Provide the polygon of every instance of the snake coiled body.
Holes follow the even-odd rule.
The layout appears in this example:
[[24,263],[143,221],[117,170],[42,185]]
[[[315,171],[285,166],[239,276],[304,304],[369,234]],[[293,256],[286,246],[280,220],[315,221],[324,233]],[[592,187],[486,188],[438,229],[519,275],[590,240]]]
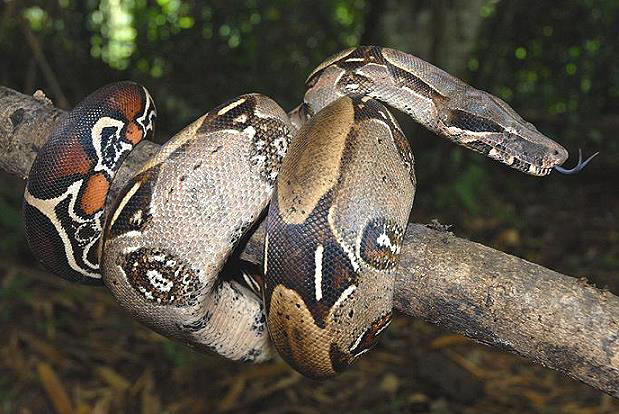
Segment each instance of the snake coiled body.
[[99,269],[99,242],[103,226],[106,197],[114,175],[123,161],[136,144],[153,133],[156,113],[154,103],[147,90],[141,86],[131,82],[120,82],[100,89],[88,97],[61,120],[46,143],[38,153],[29,175],[24,197],[24,216],[26,235],[33,253],[50,271],[70,280],[94,284],[101,283],[101,273]]
[[[309,377],[327,377],[340,371],[373,346],[391,319],[393,276],[415,191],[414,162],[407,140],[385,104],[400,110],[439,135],[531,175],[545,175],[567,158],[567,151],[535,129],[500,99],[470,86],[422,60],[394,49],[358,46],[327,59],[309,76],[303,103],[288,115],[271,99],[259,94],[242,95],[208,112],[173,137],[126,185],[111,206],[104,203],[115,172],[131,148],[154,131],[155,103],[144,87],[126,82],[104,87],[83,101],[58,125],[32,167],[24,198],[24,214],[27,238],[35,255],[49,269],[63,278],[88,283],[105,283],[123,309],[152,329],[202,350],[212,350],[230,359],[260,362],[272,356],[274,348],[295,368]],[[263,276],[225,266],[237,245],[258,220],[269,203]]]
[[266,279],[265,304],[268,314],[268,324],[274,344],[284,358],[300,371],[316,377],[334,375],[375,344],[379,333],[386,328],[391,320],[394,278],[391,272],[396,266],[405,228],[412,205],[415,187],[412,155],[408,144],[396,121],[385,107],[374,99],[366,97],[340,97],[313,117],[299,131],[285,159],[268,215],[264,271]]

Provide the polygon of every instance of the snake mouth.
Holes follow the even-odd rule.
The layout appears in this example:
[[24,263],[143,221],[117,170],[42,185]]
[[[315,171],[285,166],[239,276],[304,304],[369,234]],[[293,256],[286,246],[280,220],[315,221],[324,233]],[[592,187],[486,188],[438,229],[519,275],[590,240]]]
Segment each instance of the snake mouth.
[[511,164],[512,167],[522,172],[526,173],[530,175],[539,176],[544,176],[548,175],[552,171],[553,167],[545,167],[539,166],[516,159],[513,164]]
[[467,148],[496,160],[526,174],[537,176],[546,176],[551,172],[557,162],[548,163],[544,162],[537,163],[523,159],[520,155],[510,151],[500,144],[491,145],[477,140],[476,141],[464,142],[460,143]]
[[497,160],[517,170],[530,175],[537,176],[547,176],[552,170],[554,168],[528,162],[518,157],[496,149],[492,149],[488,155],[489,157]]

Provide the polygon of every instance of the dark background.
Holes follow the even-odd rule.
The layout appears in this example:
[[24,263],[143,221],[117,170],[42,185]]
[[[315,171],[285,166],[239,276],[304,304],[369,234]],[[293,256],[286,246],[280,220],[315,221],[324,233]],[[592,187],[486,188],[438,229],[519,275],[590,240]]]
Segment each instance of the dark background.
[[[300,103],[307,74],[327,56],[358,43],[388,46],[418,55],[479,88],[500,96],[547,135],[564,145],[572,155],[567,165],[572,167],[577,150],[602,152],[584,172],[576,176],[530,177],[443,141],[400,116],[416,157],[418,187],[413,218],[422,224],[435,218],[460,235],[619,293],[618,173],[619,169],[619,2],[586,0],[557,2],[480,0],[390,1],[351,0],[291,1],[88,0],[4,0],[0,2],[0,84],[30,94],[40,88],[61,108],[69,109],[96,88],[115,80],[130,79],[146,84],[155,99],[159,114],[155,140],[162,142],[207,110],[247,91],[268,94],[288,110]],[[34,261],[25,243],[20,213],[23,182],[0,173],[0,413],[92,412],[191,413],[223,411],[277,413],[365,412],[372,413],[619,413],[619,402],[587,386],[513,356],[480,346],[421,322],[399,317],[392,325],[377,348],[340,377],[320,383],[301,378],[280,362],[254,366],[232,363],[210,355],[200,355],[143,328],[121,312],[105,289],[75,286],[46,274]]]

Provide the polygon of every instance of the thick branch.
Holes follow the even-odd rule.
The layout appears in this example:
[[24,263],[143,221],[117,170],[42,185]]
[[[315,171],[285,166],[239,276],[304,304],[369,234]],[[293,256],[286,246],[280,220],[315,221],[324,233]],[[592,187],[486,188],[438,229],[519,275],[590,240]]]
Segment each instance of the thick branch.
[[[450,233],[411,223],[407,231],[400,268],[396,276],[395,307],[404,314],[431,322],[451,331],[465,335],[475,340],[524,357],[564,373],[619,398],[619,297],[590,286],[586,283],[473,242],[458,238]],[[37,151],[62,113],[48,102],[0,86],[0,168],[25,179]],[[132,154],[115,180],[114,188],[119,188],[142,162],[157,150],[157,144],[143,143]],[[261,264],[263,228],[259,226],[242,253],[244,259]]]

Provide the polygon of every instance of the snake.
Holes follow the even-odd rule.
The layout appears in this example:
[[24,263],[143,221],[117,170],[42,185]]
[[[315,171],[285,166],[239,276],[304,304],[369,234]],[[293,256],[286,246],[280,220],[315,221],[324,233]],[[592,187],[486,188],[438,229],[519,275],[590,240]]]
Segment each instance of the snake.
[[[127,182],[113,201],[106,201],[116,171],[133,148],[154,133],[156,111],[154,100],[144,86],[128,81],[106,85],[83,100],[59,122],[37,154],[26,185],[23,207],[26,238],[35,257],[51,272],[70,281],[106,286],[126,312],[153,330],[202,351],[212,351],[231,360],[262,362],[278,354],[296,370],[311,378],[328,378],[342,371],[373,347],[392,319],[395,275],[416,188],[413,152],[392,111],[399,110],[434,133],[529,175],[546,176],[554,169],[569,173],[582,169],[590,159],[570,170],[559,167],[568,157],[567,150],[535,129],[500,98],[475,88],[427,62],[402,51],[374,46],[360,46],[343,51],[325,60],[308,76],[303,102],[288,114],[268,96],[253,93],[236,97],[211,110],[177,133]],[[254,270],[235,264],[235,252],[261,220],[266,220],[263,268]]]

